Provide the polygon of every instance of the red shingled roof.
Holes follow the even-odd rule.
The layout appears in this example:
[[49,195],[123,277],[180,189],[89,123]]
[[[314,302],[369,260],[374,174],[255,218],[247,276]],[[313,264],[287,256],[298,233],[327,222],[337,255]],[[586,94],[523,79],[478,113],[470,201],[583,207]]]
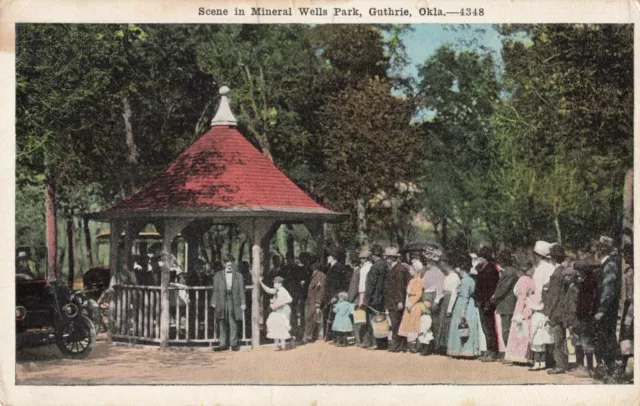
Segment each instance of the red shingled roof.
[[266,211],[338,215],[317,203],[298,187],[280,170],[234,128],[225,126],[214,126],[176,159],[172,162],[164,173],[149,182],[135,193],[107,210],[108,213],[125,212],[178,211],[205,211],[213,209],[235,211]]

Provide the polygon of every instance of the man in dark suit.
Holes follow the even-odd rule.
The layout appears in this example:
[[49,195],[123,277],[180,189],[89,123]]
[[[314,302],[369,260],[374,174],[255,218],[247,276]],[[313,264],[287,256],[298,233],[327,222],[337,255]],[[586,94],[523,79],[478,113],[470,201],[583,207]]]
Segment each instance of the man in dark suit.
[[565,373],[568,367],[568,353],[566,350],[566,328],[558,321],[560,318],[556,316],[564,297],[564,267],[562,264],[565,258],[565,253],[563,247],[557,243],[551,246],[550,253],[551,264],[556,268],[550,277],[547,290],[542,293],[543,312],[549,320],[550,331],[554,340],[553,344],[547,346],[547,361],[548,373]]
[[597,312],[594,317],[595,323],[595,353],[598,364],[595,374],[596,378],[609,378],[614,371],[617,348],[616,330],[621,289],[621,276],[620,257],[614,246],[614,241],[610,237],[602,236],[598,242],[597,248],[601,266],[598,275],[598,303]]
[[[326,278],[325,303],[331,304],[337,301],[337,296],[339,292],[347,290],[349,281],[347,278],[347,273],[344,265],[339,260],[340,256],[337,249],[330,249],[327,254],[327,267]],[[327,305],[324,311],[324,319],[326,323],[332,315],[332,305]],[[332,341],[333,334],[330,328],[325,333],[325,339],[328,341]]]
[[383,312],[384,296],[384,282],[388,268],[387,262],[382,258],[383,254],[383,248],[377,244],[372,246],[371,251],[373,264],[368,272],[365,283],[365,289],[363,303],[366,309],[367,315],[367,329],[363,338],[363,345],[369,349],[384,349],[386,340],[384,339],[376,339],[375,346],[373,341],[372,320],[377,312]]
[[478,256],[481,260],[477,267],[478,273],[475,292],[475,296],[480,312],[481,325],[487,340],[487,353],[480,360],[486,362],[497,361],[498,357],[498,341],[494,317],[495,305],[490,299],[494,295],[499,279],[499,273],[496,262],[493,257],[493,252],[489,246],[484,245],[479,249]]
[[215,274],[213,280],[212,296],[210,304],[214,309],[216,318],[219,320],[220,336],[220,345],[213,350],[218,351],[223,351],[228,350],[230,345],[233,351],[238,351],[240,347],[238,341],[238,322],[242,322],[243,314],[246,308],[244,289],[244,282],[242,274],[238,271],[238,267],[232,254],[229,253],[225,255],[225,266],[223,270]]
[[322,266],[319,262],[309,266],[313,269],[308,286],[308,291],[306,296],[305,319],[303,344],[315,341],[318,331],[322,329],[322,310],[325,304],[325,290],[326,276],[321,270]]
[[[513,315],[517,299],[513,292],[516,283],[519,277],[517,271],[513,266],[513,260],[511,251],[507,249],[502,249],[498,255],[498,263],[501,271],[498,283],[494,294],[492,300],[496,307],[496,314],[500,316],[502,337],[505,347],[507,344]],[[504,353],[500,353],[500,358],[504,358]]]
[[388,311],[391,324],[392,342],[389,348],[389,352],[395,352],[406,351],[407,347],[406,337],[399,336],[398,332],[403,313],[407,287],[411,276],[406,266],[399,261],[400,256],[397,248],[393,247],[388,247],[385,251],[385,257],[387,261],[389,269],[384,285],[384,308]]

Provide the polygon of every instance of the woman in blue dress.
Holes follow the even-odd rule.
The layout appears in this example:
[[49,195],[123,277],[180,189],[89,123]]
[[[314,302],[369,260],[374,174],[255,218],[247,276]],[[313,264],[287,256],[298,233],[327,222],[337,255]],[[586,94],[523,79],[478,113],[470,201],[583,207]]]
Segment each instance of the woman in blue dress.
[[[452,311],[447,349],[447,355],[454,357],[475,357],[480,355],[480,324],[478,308],[476,306],[473,296],[475,289],[477,271],[473,268],[468,272],[463,272],[463,276],[457,290],[454,307]],[[458,327],[462,319],[466,319],[469,329],[468,337],[461,337],[460,332]]]

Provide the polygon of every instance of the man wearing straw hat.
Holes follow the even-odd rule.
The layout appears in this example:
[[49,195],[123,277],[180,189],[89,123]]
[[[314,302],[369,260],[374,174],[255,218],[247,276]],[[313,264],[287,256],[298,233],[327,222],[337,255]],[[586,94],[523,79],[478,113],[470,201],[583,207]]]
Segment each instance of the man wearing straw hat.
[[234,352],[240,349],[238,342],[238,323],[242,321],[243,313],[246,308],[245,301],[243,276],[238,270],[233,256],[230,252],[225,255],[225,268],[221,271],[215,274],[213,280],[212,296],[210,305],[214,308],[216,317],[219,321],[220,337],[220,345],[213,350],[218,351],[224,351],[229,350],[229,344]]
[[[355,304],[356,309],[364,310],[364,298],[366,287],[366,280],[372,266],[371,257],[371,251],[365,248],[360,251],[358,255],[361,265],[354,270],[349,288],[349,301]],[[356,346],[363,348],[371,345],[371,338],[368,323],[355,323],[353,332],[356,340]]]
[[411,278],[409,271],[399,260],[400,255],[398,249],[394,247],[389,247],[385,249],[384,257],[387,261],[389,269],[384,282],[384,306],[389,315],[391,324],[392,342],[389,347],[389,352],[395,352],[406,351],[407,347],[406,337],[399,336],[398,332],[404,310],[404,304],[407,286]]

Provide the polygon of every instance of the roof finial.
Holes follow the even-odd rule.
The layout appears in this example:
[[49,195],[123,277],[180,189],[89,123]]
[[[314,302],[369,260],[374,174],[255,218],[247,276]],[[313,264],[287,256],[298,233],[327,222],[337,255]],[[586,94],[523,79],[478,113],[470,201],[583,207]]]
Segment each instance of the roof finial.
[[221,97],[220,103],[217,112],[212,120],[211,125],[214,126],[237,126],[237,121],[232,112],[230,108],[228,99],[227,95],[230,90],[228,86],[223,86],[219,89],[219,93]]

